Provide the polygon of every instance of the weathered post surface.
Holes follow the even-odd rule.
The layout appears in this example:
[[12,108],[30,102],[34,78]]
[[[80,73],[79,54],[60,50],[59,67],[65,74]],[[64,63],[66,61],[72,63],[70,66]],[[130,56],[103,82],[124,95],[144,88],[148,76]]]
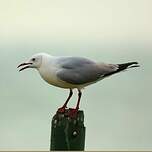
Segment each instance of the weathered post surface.
[[55,114],[52,120],[51,134],[51,138],[50,151],[53,150],[74,150],[83,151],[85,146],[85,132],[84,119],[84,115],[83,111],[78,111],[78,113],[76,117],[72,118],[68,116],[67,117],[68,110],[66,110],[66,111],[64,114],[58,113]]

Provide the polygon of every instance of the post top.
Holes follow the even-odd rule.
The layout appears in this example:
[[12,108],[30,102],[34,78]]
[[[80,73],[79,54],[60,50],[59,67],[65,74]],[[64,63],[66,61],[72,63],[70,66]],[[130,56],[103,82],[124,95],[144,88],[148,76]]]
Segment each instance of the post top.
[[67,110],[63,113],[61,113],[57,112],[54,116],[52,120],[52,124],[56,125],[59,124],[57,125],[62,124],[63,124],[63,123],[68,121],[68,122],[76,124],[76,123],[82,125],[84,122],[84,114],[83,110],[80,110],[78,111],[76,116],[74,117],[72,117],[68,116],[68,113],[70,109],[65,109]]

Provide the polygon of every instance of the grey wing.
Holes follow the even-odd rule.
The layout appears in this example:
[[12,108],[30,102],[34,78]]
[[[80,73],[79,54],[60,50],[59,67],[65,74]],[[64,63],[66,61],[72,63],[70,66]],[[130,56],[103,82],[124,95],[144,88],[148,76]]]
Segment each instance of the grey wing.
[[103,75],[108,73],[112,71],[112,68],[106,64],[98,64],[95,62],[85,58],[75,57],[66,57],[68,58],[63,58],[59,60],[58,64],[59,64],[61,68],[57,73],[57,77],[62,80],[69,83],[73,84],[82,85],[80,84],[90,83],[96,81],[102,77]]

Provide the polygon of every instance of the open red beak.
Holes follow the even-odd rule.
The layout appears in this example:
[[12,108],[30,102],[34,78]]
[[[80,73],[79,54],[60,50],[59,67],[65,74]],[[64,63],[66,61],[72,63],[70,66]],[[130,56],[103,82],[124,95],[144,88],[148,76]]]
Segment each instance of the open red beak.
[[18,68],[24,66],[23,68],[19,69],[19,71],[21,71],[25,69],[30,68],[29,64],[30,65],[33,63],[23,63],[21,64],[16,68]]

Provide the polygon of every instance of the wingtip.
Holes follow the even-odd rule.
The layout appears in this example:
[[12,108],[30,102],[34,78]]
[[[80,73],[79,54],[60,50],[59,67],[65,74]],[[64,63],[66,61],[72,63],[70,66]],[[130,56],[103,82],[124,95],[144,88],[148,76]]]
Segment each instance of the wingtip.
[[140,67],[139,63],[137,62],[131,62],[133,63],[129,66],[127,67],[129,68]]

